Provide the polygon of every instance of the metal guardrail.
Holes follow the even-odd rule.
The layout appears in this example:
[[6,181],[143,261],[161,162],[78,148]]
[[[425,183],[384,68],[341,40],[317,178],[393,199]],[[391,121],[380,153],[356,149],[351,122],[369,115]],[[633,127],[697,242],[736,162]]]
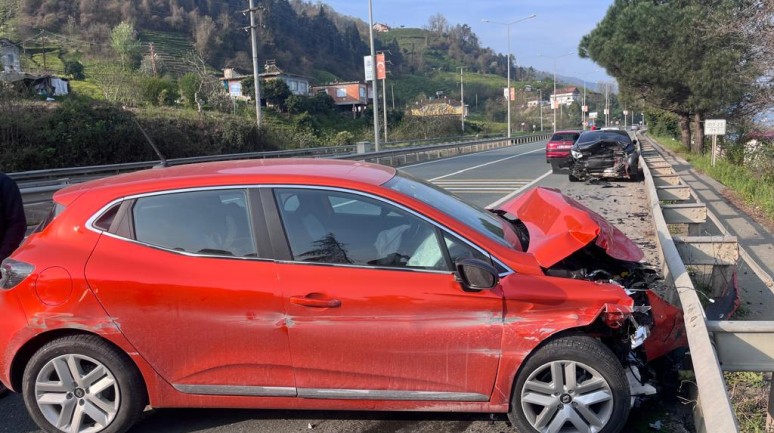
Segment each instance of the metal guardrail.
[[653,157],[655,152],[644,149],[640,164],[645,174],[646,184],[654,225],[657,235],[656,239],[662,256],[662,266],[667,282],[671,280],[684,312],[684,318],[691,357],[694,361],[693,366],[696,382],[697,404],[694,409],[694,417],[697,433],[731,433],[739,431],[736,417],[728,395],[719,360],[707,327],[706,316],[695,287],[679,253],[661,208],[661,202],[663,195],[659,194],[648,164],[648,154]]
[[[451,137],[461,141],[432,145],[428,145],[426,140],[387,143],[391,148],[378,152],[356,153],[359,145],[349,145],[281,151],[259,152],[167,159],[168,165],[176,165],[242,159],[284,158],[297,157],[354,159],[395,166],[496,148],[548,139],[551,135],[541,133],[509,138],[500,137],[485,139],[465,140],[466,137]],[[8,173],[19,185],[28,215],[28,224],[35,225],[45,216],[47,209],[43,209],[50,201],[54,192],[69,185],[122,173],[152,168],[159,165],[159,161],[147,161],[120,164],[78,167]]]
[[[726,371],[774,372],[774,321],[706,320],[706,328],[715,347],[720,370]],[[766,288],[774,290],[774,279],[755,260],[743,247],[737,246],[737,261],[740,257],[747,267],[752,270]],[[702,221],[709,219],[720,232],[723,239],[732,237],[720,219],[710,210],[706,208],[702,211],[705,217],[698,219]],[[774,431],[774,393],[770,388],[765,431]],[[703,206],[696,192],[688,187],[691,198],[697,206]],[[726,266],[722,257],[715,261],[719,266]],[[724,248],[717,248],[717,243],[712,249],[721,254]],[[704,407],[704,413],[711,409]],[[710,431],[725,432],[719,429]],[[686,314],[686,323],[690,319]]]

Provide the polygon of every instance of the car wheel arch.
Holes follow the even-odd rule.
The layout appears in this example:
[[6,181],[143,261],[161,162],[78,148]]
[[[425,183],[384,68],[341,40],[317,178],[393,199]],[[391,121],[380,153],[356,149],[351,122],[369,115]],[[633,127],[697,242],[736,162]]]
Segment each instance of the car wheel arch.
[[[569,340],[575,338],[579,339],[578,343],[582,343],[582,340],[592,339],[597,341],[599,345],[607,348],[612,356],[616,358],[614,349],[604,338],[600,338],[594,333],[581,327],[577,328],[568,329],[558,332],[534,347],[527,356],[525,356],[512,378],[511,387],[509,391],[508,408],[507,414],[509,419],[514,426],[518,424],[514,418],[512,407],[520,401],[519,391],[519,380],[522,374],[531,374],[525,371],[529,364],[529,361],[535,356],[542,353],[542,349],[554,343],[565,343]],[[624,375],[625,367],[621,364],[621,371]],[[608,431],[609,426],[606,426],[605,431]],[[626,404],[628,407],[628,398]],[[620,383],[625,383],[625,380]]]
[[[17,351],[11,363],[10,375],[11,385],[15,391],[21,392],[25,368],[35,354],[42,348],[49,343],[56,340],[76,336],[86,336],[95,337],[103,341],[119,352],[126,354],[134,367],[143,379],[143,382],[147,383],[143,371],[132,356],[127,355],[125,350],[110,340],[99,334],[79,329],[74,329],[67,328],[63,329],[57,329],[41,333],[37,335],[28,341],[22,346]],[[151,400],[146,387],[144,391],[146,402]]]
[[589,324],[581,326],[563,329],[551,335],[532,348],[524,357],[515,371],[511,373],[509,378],[510,388],[508,391],[509,395],[509,405],[514,397],[514,392],[518,378],[530,358],[543,348],[552,342],[559,339],[577,337],[588,337],[597,339],[615,353],[616,349],[610,345],[606,339],[600,338],[600,333],[596,328],[600,323],[600,315]]

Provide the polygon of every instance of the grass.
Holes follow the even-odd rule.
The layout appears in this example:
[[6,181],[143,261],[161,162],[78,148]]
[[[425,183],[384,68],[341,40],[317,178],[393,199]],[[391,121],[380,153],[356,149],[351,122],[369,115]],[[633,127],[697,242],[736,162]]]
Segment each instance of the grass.
[[681,143],[671,137],[653,136],[652,138],[690,162],[693,167],[715,179],[738,194],[747,205],[762,213],[770,220],[774,220],[774,182],[767,178],[771,173],[757,173],[743,166],[733,164],[724,158],[717,158],[714,167],[712,163],[712,159],[710,154],[699,155],[686,150]]
[[73,93],[87,97],[91,99],[98,100],[105,100],[104,94],[101,88],[95,83],[88,81],[82,81],[70,80],[70,86]]
[[770,374],[751,372],[726,372],[724,376],[737,416],[741,433],[765,433],[768,394],[771,378]]

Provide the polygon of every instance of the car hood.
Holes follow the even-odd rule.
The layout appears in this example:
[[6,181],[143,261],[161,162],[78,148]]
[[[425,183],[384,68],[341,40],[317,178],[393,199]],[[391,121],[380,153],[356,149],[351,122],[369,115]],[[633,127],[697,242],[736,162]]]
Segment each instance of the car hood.
[[568,257],[593,242],[613,258],[626,261],[637,262],[643,259],[644,255],[638,246],[619,230],[609,223],[601,216],[553,188],[538,187],[530,190],[498,206],[497,210],[503,211],[516,217],[527,227],[530,236],[527,252],[533,255],[542,268],[548,268]]

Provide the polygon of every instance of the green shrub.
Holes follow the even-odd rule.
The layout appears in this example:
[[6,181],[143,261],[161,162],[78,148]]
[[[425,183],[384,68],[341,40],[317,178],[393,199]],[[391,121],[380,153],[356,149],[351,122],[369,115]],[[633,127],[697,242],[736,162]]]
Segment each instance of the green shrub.
[[176,84],[172,80],[167,78],[147,77],[140,80],[142,101],[148,105],[173,105],[178,96]]

